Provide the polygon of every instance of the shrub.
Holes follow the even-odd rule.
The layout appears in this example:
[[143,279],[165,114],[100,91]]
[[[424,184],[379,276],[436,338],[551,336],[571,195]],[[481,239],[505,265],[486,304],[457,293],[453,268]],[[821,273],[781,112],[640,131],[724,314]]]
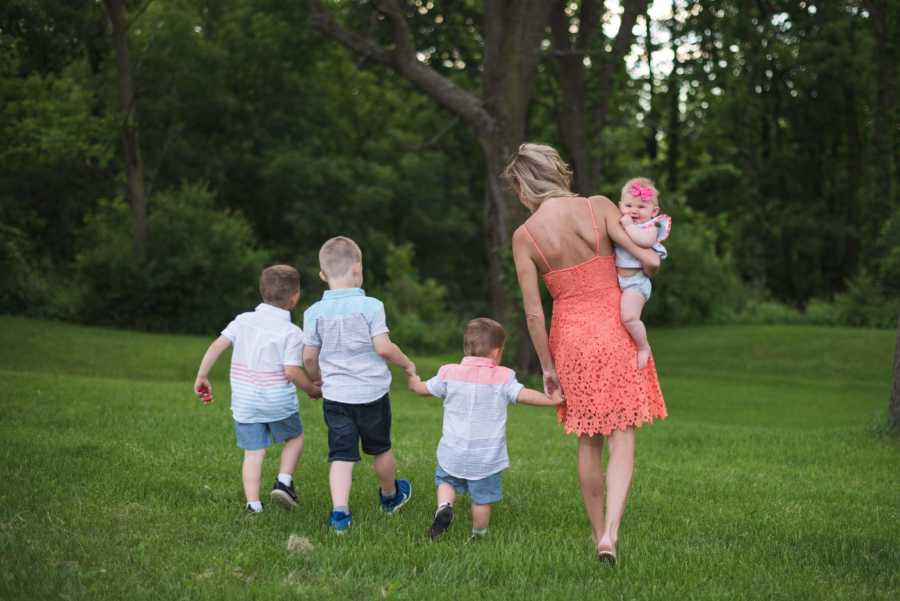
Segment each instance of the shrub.
[[165,331],[209,333],[222,329],[236,313],[250,309],[258,302],[257,283],[260,270],[267,261],[267,253],[258,250],[250,225],[239,214],[216,208],[212,194],[202,184],[186,184],[177,190],[158,193],[148,205],[150,238],[144,259],[137,259],[132,252],[131,221],[128,207],[121,198],[101,202],[89,219],[82,233],[82,251],[77,258],[77,274],[81,289],[78,313],[81,319],[93,323]]
[[396,245],[388,243],[385,259],[386,273],[386,283],[376,294],[384,302],[392,337],[404,347],[421,352],[439,352],[462,346],[462,330],[458,321],[451,316],[446,306],[446,288],[430,278],[420,279],[412,263],[414,251],[411,243]]
[[720,322],[732,320],[741,308],[744,290],[728,251],[721,248],[723,244],[718,232],[722,231],[722,225],[716,223],[719,219],[703,215],[685,207],[676,201],[664,211],[673,217],[672,237],[664,242],[669,254],[668,259],[664,261],[657,277],[653,279],[653,296],[646,306],[644,317],[648,323],[665,324],[680,324],[710,321]]

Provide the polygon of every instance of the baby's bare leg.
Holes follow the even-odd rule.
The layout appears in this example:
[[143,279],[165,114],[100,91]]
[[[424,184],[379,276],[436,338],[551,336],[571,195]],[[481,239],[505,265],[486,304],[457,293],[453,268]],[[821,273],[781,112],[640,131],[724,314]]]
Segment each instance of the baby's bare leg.
[[640,370],[647,365],[651,351],[647,336],[645,325],[641,320],[641,315],[645,300],[642,294],[636,290],[626,289],[621,293],[621,317],[623,324],[637,346],[637,366]]

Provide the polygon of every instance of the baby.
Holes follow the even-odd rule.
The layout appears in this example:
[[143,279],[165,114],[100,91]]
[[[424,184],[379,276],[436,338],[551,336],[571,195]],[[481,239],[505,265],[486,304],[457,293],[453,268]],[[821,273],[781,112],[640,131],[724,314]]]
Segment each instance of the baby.
[[[667,238],[671,229],[671,217],[659,214],[658,193],[651,179],[640,177],[629,180],[622,189],[619,205],[622,215],[620,222],[634,243],[644,248],[651,248],[659,254],[661,259],[667,258],[667,252],[661,242]],[[624,249],[616,245],[615,252],[615,260],[621,292],[621,320],[637,346],[637,368],[643,368],[647,365],[651,351],[647,336],[645,325],[641,320],[642,309],[651,296],[652,283],[649,277],[642,271],[640,261]]]

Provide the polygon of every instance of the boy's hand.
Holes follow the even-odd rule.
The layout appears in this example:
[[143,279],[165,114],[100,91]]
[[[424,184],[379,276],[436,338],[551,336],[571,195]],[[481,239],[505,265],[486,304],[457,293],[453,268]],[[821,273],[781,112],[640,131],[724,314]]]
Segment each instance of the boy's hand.
[[207,377],[197,376],[194,386],[194,391],[204,404],[211,404],[214,400],[212,394],[212,387],[210,382]]
[[317,381],[312,383],[313,388],[308,392],[308,396],[312,399],[316,400],[322,398],[322,391],[321,387],[322,381]]
[[561,393],[561,389],[555,389],[550,396],[550,398],[553,404],[556,405],[562,404],[565,400]]
[[407,375],[407,382],[409,390],[415,392],[418,385],[422,383],[421,378],[417,375]]

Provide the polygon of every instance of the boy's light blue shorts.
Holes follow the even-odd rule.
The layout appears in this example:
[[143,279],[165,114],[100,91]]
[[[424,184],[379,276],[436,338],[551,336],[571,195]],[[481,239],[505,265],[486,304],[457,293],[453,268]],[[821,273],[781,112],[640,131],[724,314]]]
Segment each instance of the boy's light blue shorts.
[[651,295],[652,285],[651,280],[642,272],[641,272],[631,276],[618,276],[619,285],[621,290],[632,289],[638,292],[644,297],[645,301],[649,300]]
[[264,449],[270,446],[270,437],[276,443],[281,443],[289,439],[297,437],[304,433],[299,413],[295,413],[284,419],[272,422],[250,423],[235,422],[235,427],[237,446],[245,450],[255,450]]
[[456,477],[449,474],[438,464],[435,475],[435,486],[446,484],[452,485],[459,495],[468,492],[474,504],[481,505],[496,503],[502,499],[502,489],[501,472],[492,475],[482,479],[470,480]]

